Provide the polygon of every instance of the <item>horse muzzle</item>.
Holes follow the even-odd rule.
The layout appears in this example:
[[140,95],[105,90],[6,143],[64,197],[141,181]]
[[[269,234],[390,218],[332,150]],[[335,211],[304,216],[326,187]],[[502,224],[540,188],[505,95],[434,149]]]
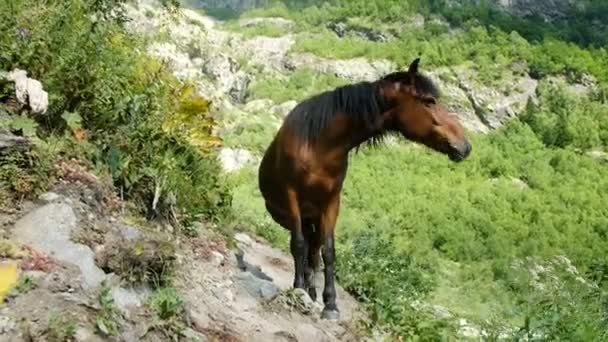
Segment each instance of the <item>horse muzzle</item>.
[[450,150],[448,156],[451,160],[455,162],[459,162],[464,160],[470,155],[472,148],[471,144],[466,140],[456,143],[450,143]]

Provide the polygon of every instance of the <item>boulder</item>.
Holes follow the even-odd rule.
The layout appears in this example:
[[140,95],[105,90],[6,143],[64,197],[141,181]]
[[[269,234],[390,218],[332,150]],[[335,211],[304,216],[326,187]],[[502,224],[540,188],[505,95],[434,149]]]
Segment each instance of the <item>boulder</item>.
[[254,156],[248,151],[243,149],[239,149],[223,148],[220,152],[219,156],[223,169],[227,172],[233,172],[238,170],[242,168],[255,160]]
[[251,80],[248,74],[241,70],[238,62],[232,57],[220,53],[209,57],[206,61],[203,67],[203,71],[208,75],[214,79],[217,91],[230,95],[233,100],[240,103],[244,100]]
[[369,61],[364,58],[356,58],[345,60],[331,60],[321,58],[309,53],[303,53],[290,56],[287,62],[288,68],[293,69],[307,67],[320,72],[334,75],[345,79],[352,82],[368,81],[372,81],[376,80],[382,76],[396,70],[396,65],[388,60]]
[[20,69],[16,69],[5,76],[7,80],[15,83],[15,91],[18,102],[29,107],[32,113],[38,114],[42,114],[46,113],[49,104],[48,99],[48,93],[44,91],[40,81],[27,77],[27,72]]

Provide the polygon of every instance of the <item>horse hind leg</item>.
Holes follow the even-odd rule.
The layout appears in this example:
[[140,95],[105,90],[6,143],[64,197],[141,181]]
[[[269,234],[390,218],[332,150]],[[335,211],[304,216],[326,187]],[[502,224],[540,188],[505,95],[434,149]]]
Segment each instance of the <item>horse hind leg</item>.
[[295,272],[293,286],[292,287],[306,289],[305,278],[305,273],[308,250],[308,243],[303,233],[302,224],[294,194],[290,192],[289,201],[289,212],[280,210],[274,207],[270,202],[266,201],[266,208],[275,222],[284,228],[290,231],[291,235],[290,240],[290,250],[294,260]]
[[307,261],[305,271],[305,285],[310,298],[316,302],[317,296],[315,276],[320,267],[320,250],[322,243],[322,241],[319,229],[319,219],[315,220],[302,220],[302,225],[308,245],[308,250]]

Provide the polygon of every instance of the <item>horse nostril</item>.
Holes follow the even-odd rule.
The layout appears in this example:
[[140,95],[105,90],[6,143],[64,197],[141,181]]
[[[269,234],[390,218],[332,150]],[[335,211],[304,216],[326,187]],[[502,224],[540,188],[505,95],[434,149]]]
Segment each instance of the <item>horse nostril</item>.
[[465,149],[463,154],[465,158],[466,157],[471,153],[472,149],[472,145],[467,141],[465,141]]
[[461,161],[467,158],[471,152],[472,148],[471,144],[466,140],[463,140],[463,141],[456,143],[451,144],[451,148],[452,150],[449,154],[451,159],[455,161]]

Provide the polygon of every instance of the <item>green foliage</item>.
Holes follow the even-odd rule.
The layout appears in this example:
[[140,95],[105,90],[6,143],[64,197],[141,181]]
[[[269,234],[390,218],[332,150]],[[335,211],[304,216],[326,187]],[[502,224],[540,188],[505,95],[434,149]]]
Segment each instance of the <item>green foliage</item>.
[[179,295],[176,289],[169,287],[158,289],[152,294],[147,303],[148,307],[152,309],[158,320],[154,325],[153,328],[160,331],[168,340],[179,341],[182,336],[183,338],[183,331],[186,327],[185,320],[185,305],[183,300]]
[[225,24],[222,28],[232,31],[242,33],[245,38],[251,38],[256,36],[277,37],[283,36],[287,33],[285,28],[269,23],[262,22],[254,25],[245,27],[241,27],[238,21],[234,21]]
[[154,309],[159,318],[166,320],[171,318],[176,317],[182,314],[184,310],[184,303],[177,292],[174,288],[160,288],[154,293],[150,299],[149,305]]
[[116,306],[111,292],[111,288],[105,284],[103,284],[98,297],[98,303],[100,307],[95,320],[96,326],[99,332],[106,336],[115,336],[119,333],[122,316],[121,312]]
[[312,70],[303,68],[299,68],[285,78],[279,78],[263,79],[256,82],[251,88],[251,95],[257,98],[268,98],[272,100],[276,103],[282,103],[291,100],[300,101],[321,91],[328,90],[347,83],[346,81],[337,77],[316,72]]
[[13,153],[5,155],[0,155],[0,192],[5,191],[16,198],[20,198],[41,193],[48,189],[55,177],[55,172],[53,166],[54,156],[47,153],[47,151],[39,146],[35,146],[29,151]]
[[572,147],[586,150],[608,146],[608,105],[604,102],[581,99],[560,86],[540,83],[539,92],[539,105],[531,105],[521,117],[522,121],[528,124],[547,146],[554,147]]
[[176,249],[175,242],[169,237],[151,232],[147,232],[146,237],[132,241],[123,239],[113,242],[113,248],[109,250],[105,250],[99,257],[98,264],[105,269],[116,273],[121,279],[130,284],[145,284],[155,288],[163,287],[167,286],[171,283],[176,261]]
[[[49,94],[50,108],[45,115],[31,118],[24,115],[11,118],[11,128],[18,133],[52,140],[51,135],[74,135],[78,144],[88,145],[87,150],[94,151],[87,155],[100,171],[109,173],[125,198],[139,205],[143,213],[175,220],[186,225],[200,218],[218,219],[227,213],[230,205],[229,193],[218,178],[219,168],[214,151],[220,141],[210,133],[213,123],[207,111],[206,102],[192,94],[192,87],[180,83],[157,61],[145,55],[143,40],[125,31],[121,12],[109,13],[123,0],[75,0],[47,3],[30,0],[1,2],[0,11],[13,14],[0,20],[0,70],[11,70],[16,67],[27,70],[29,76],[40,80]],[[174,8],[177,1],[165,1],[165,5]]]
[[24,275],[26,276],[20,277],[18,282],[13,290],[14,291],[18,294],[24,294],[38,287],[38,281],[40,280],[29,275]]
[[69,341],[73,339],[76,335],[77,325],[75,321],[53,312],[50,316],[47,330],[46,335],[46,339],[50,342],[58,342]]

